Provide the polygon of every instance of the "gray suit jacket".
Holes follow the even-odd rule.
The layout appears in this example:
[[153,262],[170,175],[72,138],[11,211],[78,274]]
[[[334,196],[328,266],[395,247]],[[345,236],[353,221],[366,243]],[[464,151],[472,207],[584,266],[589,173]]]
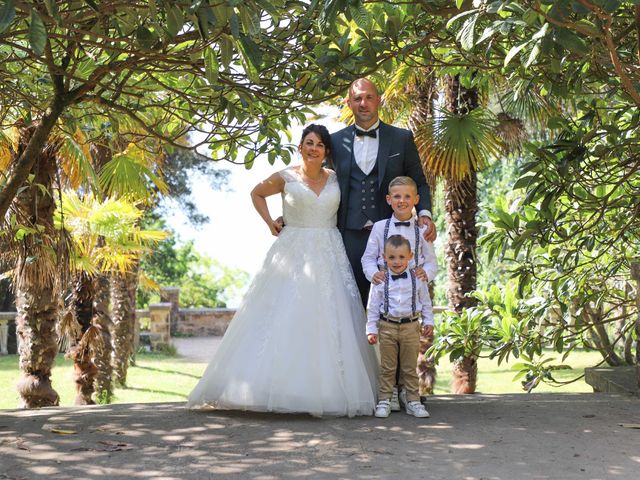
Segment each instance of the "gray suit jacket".
[[[414,141],[412,132],[380,122],[379,132],[379,147],[377,159],[378,171],[378,188],[376,202],[379,207],[379,217],[375,221],[391,217],[393,211],[386,201],[386,197],[390,181],[397,176],[409,176],[417,183],[420,201],[416,208],[418,212],[425,209],[431,211],[431,203],[430,190],[426,180]],[[341,200],[338,212],[338,227],[342,232],[345,228],[349,195],[349,181],[351,170],[355,165],[353,157],[353,145],[355,125],[351,125],[331,135],[334,166],[341,190]]]

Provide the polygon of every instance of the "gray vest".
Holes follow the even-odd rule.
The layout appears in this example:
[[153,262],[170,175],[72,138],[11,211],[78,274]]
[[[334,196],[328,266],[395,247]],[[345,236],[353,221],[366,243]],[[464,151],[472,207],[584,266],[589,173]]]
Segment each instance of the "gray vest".
[[378,169],[377,162],[371,172],[367,176],[354,161],[351,171],[349,182],[349,197],[347,209],[346,228],[360,230],[369,220],[375,223],[379,218],[379,211],[377,203],[378,179]]

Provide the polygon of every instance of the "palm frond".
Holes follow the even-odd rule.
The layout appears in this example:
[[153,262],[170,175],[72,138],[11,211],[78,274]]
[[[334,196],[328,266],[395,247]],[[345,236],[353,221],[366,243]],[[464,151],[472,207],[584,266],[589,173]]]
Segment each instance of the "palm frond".
[[4,130],[0,130],[0,173],[6,171],[9,167],[18,148],[20,134],[17,128],[13,127]]
[[78,128],[75,133],[71,135],[65,132],[61,132],[56,135],[56,139],[59,143],[58,159],[60,160],[60,165],[71,188],[77,189],[82,185],[86,183],[93,189],[98,188],[98,179],[92,165],[92,157],[88,140]]
[[150,153],[134,144],[129,144],[127,148],[122,152],[114,155],[112,159],[104,166],[99,176],[99,182],[101,187],[108,195],[132,198],[139,201],[149,202],[155,199],[157,195],[156,191],[163,193],[168,193],[168,186],[160,176],[155,173],[149,165],[153,162],[149,160]]
[[483,168],[487,163],[490,157],[498,155],[503,148],[502,144],[495,134],[496,119],[487,111],[481,108],[477,108],[463,115],[457,115],[445,110],[441,111],[437,117],[426,122],[416,130],[415,135],[416,144],[426,171],[435,177],[445,178],[456,183],[468,176],[470,172],[475,172]]

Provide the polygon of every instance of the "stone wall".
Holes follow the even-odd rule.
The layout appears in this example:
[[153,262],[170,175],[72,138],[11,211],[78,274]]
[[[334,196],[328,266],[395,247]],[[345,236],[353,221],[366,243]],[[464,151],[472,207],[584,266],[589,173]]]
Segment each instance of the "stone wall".
[[176,324],[175,334],[189,336],[211,336],[215,335],[220,336],[224,334],[228,326],[236,311],[235,309],[219,308],[182,308],[178,310],[178,320]]

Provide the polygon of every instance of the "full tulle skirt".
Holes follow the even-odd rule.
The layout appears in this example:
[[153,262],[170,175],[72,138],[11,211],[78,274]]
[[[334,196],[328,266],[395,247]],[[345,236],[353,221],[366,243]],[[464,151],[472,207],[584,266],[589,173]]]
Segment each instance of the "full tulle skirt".
[[375,404],[377,367],[374,349],[366,341],[365,326],[366,318],[338,230],[334,228],[299,228],[286,226],[267,254],[264,264],[253,280],[214,357],[188,399],[188,407],[278,412],[303,412],[318,416],[348,416],[372,414]]

